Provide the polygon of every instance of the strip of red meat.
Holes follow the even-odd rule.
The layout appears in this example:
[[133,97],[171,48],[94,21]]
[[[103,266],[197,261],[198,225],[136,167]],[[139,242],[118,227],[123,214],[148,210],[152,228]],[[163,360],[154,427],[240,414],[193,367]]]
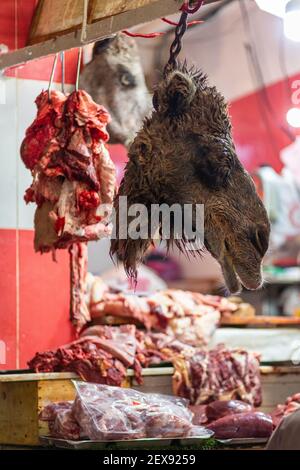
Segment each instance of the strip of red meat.
[[70,257],[70,301],[70,318],[78,333],[82,328],[90,319],[90,314],[86,300],[86,287],[87,265],[87,243],[73,243],[69,249]]

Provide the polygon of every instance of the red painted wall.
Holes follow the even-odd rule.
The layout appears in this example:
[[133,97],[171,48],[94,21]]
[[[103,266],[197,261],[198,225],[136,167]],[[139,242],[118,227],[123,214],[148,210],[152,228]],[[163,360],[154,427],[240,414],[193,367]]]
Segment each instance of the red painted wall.
[[[267,163],[273,167],[276,171],[280,171],[282,167],[279,155],[280,150],[292,142],[280,128],[280,126],[284,126],[288,127],[286,120],[286,112],[293,106],[290,98],[292,90],[290,85],[292,81],[300,78],[300,73],[288,79],[288,83],[284,79],[266,87],[267,95],[272,107],[272,113],[263,103],[260,90],[233,101],[232,101],[229,108],[233,126],[234,139],[237,149],[239,157],[248,171],[254,171],[259,165]],[[291,132],[295,135],[300,133],[300,131],[290,128]]]

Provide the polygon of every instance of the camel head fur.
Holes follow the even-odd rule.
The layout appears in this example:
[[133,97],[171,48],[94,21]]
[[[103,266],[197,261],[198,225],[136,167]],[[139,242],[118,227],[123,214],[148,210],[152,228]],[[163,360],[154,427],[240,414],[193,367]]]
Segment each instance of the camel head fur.
[[110,135],[110,143],[120,143],[127,146],[133,139],[135,135],[141,126],[144,118],[151,108],[151,98],[145,82],[145,79],[136,43],[133,39],[122,34],[118,34],[95,43],[93,51],[93,55],[92,59],[84,68],[80,78],[80,87],[87,91],[92,97],[94,101],[104,106],[109,112],[111,116],[111,121],[108,126],[108,130]]
[[[234,293],[240,291],[242,285],[249,289],[258,289],[262,283],[261,265],[263,257],[268,247],[269,235],[269,223],[266,211],[256,192],[252,179],[243,167],[237,156],[231,134],[231,125],[225,100],[215,87],[208,86],[206,77],[201,73],[187,69],[186,65],[180,65],[177,69],[169,73],[156,89],[153,98],[154,109],[151,117],[145,119],[143,127],[139,132],[129,150],[129,159],[119,193],[128,197],[128,204],[141,203],[147,206],[154,204],[204,204],[204,246],[221,265],[226,284],[230,292]],[[117,226],[116,239],[112,240],[111,253],[117,253],[123,260],[126,271],[131,275],[135,276],[137,263],[141,260],[152,240],[119,239]],[[184,250],[185,242],[172,239],[168,243],[179,243]],[[118,215],[118,196],[114,204]]]

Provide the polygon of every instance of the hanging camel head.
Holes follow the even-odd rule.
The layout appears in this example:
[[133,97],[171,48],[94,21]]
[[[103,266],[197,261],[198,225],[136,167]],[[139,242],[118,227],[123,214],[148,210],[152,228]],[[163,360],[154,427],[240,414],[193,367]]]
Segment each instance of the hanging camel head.
[[80,78],[80,87],[87,91],[92,97],[94,101],[104,106],[109,112],[111,116],[111,121],[108,126],[108,130],[110,135],[110,143],[120,143],[127,145],[131,142],[139,129],[145,116],[151,110],[151,101],[149,92],[146,86],[144,75],[136,43],[133,39],[122,34],[114,36],[95,43],[92,60],[84,68]]
[[[204,204],[204,246],[221,265],[226,284],[230,292],[239,292],[242,283],[247,289],[257,289],[262,285],[261,263],[268,246],[269,236],[269,223],[265,208],[258,196],[251,178],[237,157],[231,133],[231,126],[225,101],[216,88],[208,85],[206,77],[199,73],[188,71],[185,64],[169,74],[158,86],[153,97],[154,110],[151,117],[147,118],[129,150],[129,159],[120,189],[119,195],[128,195],[128,204],[141,203],[148,207],[152,204]],[[152,240],[120,239],[118,223],[116,226],[116,239],[112,240],[111,253],[117,253],[123,260],[126,271],[131,275],[135,276],[137,263],[141,260]],[[168,245],[174,242],[185,251],[186,245],[185,240],[174,240],[174,233],[173,240],[166,241]],[[119,209],[117,196],[115,203],[117,214]],[[197,225],[194,218],[193,225]]]

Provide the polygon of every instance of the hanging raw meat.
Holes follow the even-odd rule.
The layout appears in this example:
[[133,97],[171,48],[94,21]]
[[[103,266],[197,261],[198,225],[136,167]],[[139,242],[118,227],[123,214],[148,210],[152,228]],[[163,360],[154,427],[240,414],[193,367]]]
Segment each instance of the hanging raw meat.
[[107,111],[101,106],[95,103],[86,92],[79,90],[72,93],[67,97],[56,91],[42,92],[36,100],[38,110],[36,119],[28,129],[21,147],[21,156],[25,164],[31,171],[33,178],[32,184],[25,194],[25,201],[37,203],[35,218],[35,236],[34,245],[36,251],[45,252],[59,248],[66,248],[75,242],[84,242],[109,236],[111,230],[108,223],[109,205],[103,210],[101,204],[111,204],[115,193],[115,168],[105,144],[109,137],[106,128],[109,118]]

